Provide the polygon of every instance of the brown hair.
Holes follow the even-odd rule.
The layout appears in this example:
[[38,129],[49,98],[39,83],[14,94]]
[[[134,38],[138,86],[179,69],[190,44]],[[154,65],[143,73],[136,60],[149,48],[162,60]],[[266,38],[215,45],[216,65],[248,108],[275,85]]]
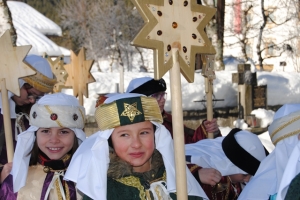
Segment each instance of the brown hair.
[[[40,152],[40,150],[37,144],[37,139],[35,139],[34,144],[32,150],[27,154],[32,156],[30,158],[29,166],[36,165],[38,162],[38,156]],[[75,134],[74,132],[74,143],[72,149],[67,153],[71,154],[71,156],[73,155],[79,146],[78,139]],[[34,133],[36,136],[37,131],[35,131]]]

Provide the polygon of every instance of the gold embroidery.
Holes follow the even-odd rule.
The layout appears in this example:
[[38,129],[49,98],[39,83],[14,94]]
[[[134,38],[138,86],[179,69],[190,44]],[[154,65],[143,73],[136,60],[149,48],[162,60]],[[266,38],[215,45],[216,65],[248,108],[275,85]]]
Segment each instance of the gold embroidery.
[[151,199],[151,196],[149,190],[146,190],[146,197],[147,199]]
[[297,134],[300,133],[300,129],[294,131],[284,135],[275,140],[273,143],[275,145],[281,140],[286,138]]
[[[45,107],[50,114],[54,114],[53,113],[49,106],[45,105]],[[63,127],[61,123],[58,119],[54,120],[56,121],[59,126],[59,127]]]
[[134,187],[138,189],[140,193],[139,196],[141,200],[146,200],[146,194],[144,190],[144,188],[141,184],[138,178],[133,176],[128,176],[130,177],[119,178],[121,179],[116,179],[116,181],[117,181],[128,186],[130,186]]
[[[132,176],[127,176],[129,177],[125,177],[118,179],[114,179],[117,181],[125,185],[134,187],[138,189],[140,193],[139,196],[141,200],[145,200],[149,198],[146,198],[150,196],[150,195],[147,189],[145,192],[145,188],[141,185],[139,178]],[[160,178],[154,180],[150,182],[150,184],[154,182],[160,181],[162,180],[166,181],[166,171],[164,171],[163,176]]]
[[300,116],[296,117],[290,121],[277,128],[271,135],[270,137],[272,138],[273,136],[286,127],[291,124],[300,119]]
[[124,103],[124,109],[126,109],[122,112],[121,116],[127,116],[130,120],[132,123],[136,115],[140,115],[142,114],[137,108],[137,103],[138,102],[134,103],[130,105],[131,104]]
[[156,186],[155,189],[155,191],[159,200],[163,199],[162,198],[160,194],[161,193],[159,189],[159,186]]
[[222,187],[220,191],[220,186],[222,186],[226,188],[225,198],[223,194],[222,196],[221,194],[222,200],[227,200],[230,192],[230,188],[231,182],[229,178],[229,176],[227,176],[227,183],[225,187],[225,184],[219,183],[214,186],[212,186],[212,191],[211,189],[212,196],[212,200],[216,200],[218,199],[217,197],[217,193],[221,192],[222,194],[224,190],[223,191]]
[[191,174],[194,170],[198,168],[198,166],[197,165],[193,165],[190,169]]
[[62,200],[62,197],[61,192],[59,186],[59,179],[56,179],[55,181],[55,185],[58,197],[58,200]]
[[[103,104],[97,107],[96,111],[95,112],[95,116],[98,126],[100,130],[104,130],[114,128],[118,126],[120,126],[121,123],[119,118],[120,116],[118,110],[117,103],[115,103],[119,100],[116,101],[108,104]],[[141,96],[143,97],[140,97],[142,105],[143,114],[145,120],[154,121],[160,123],[164,122],[163,121],[162,116],[157,103],[156,99],[149,97]]]
[[71,199],[70,198],[70,193],[68,185],[66,181],[64,181],[65,183],[66,197],[67,200]]

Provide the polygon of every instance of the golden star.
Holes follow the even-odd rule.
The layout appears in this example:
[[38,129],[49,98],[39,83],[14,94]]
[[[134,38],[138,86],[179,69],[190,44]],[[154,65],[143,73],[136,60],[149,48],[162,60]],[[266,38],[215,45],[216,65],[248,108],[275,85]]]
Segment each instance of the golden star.
[[90,72],[90,70],[94,61],[95,60],[86,60],[84,47],[79,51],[78,57],[72,50],[71,53],[71,63],[64,66],[68,74],[68,77],[65,86],[68,87],[72,87],[73,89],[73,94],[76,98],[79,95],[83,95],[88,98],[88,83],[96,82],[94,78]]
[[36,74],[36,71],[26,64],[23,61],[25,57],[31,48],[31,45],[21,46],[14,47],[12,43],[11,38],[9,31],[8,29],[1,37],[0,40],[0,52],[1,50],[0,59],[0,68],[1,72],[0,75],[0,79],[5,79],[6,85],[7,90],[11,91],[13,93],[18,96],[20,96],[20,88],[18,79],[22,77],[24,77]]
[[216,9],[197,4],[195,0],[175,1],[177,0],[132,0],[132,1],[142,16],[145,22],[144,26],[132,42],[132,44],[140,47],[149,48],[154,50],[154,75],[155,79],[161,78],[173,65],[171,49],[175,47],[179,49],[179,64],[181,68],[181,72],[189,83],[194,81],[195,59],[196,53],[207,54],[215,54],[215,51],[204,30],[205,27],[213,16],[216,10]]
[[48,61],[51,67],[51,69],[56,78],[57,82],[54,86],[53,88],[53,92],[57,93],[58,92],[62,92],[60,91],[64,88],[69,88],[65,86],[66,81],[68,76],[68,74],[64,67],[64,56],[59,56],[54,60],[45,53],[44,53],[43,57]]
[[121,114],[121,116],[127,116],[130,120],[132,123],[136,115],[140,115],[142,114],[137,108],[137,103],[134,103],[130,105],[131,104],[124,103],[124,107],[125,109]]

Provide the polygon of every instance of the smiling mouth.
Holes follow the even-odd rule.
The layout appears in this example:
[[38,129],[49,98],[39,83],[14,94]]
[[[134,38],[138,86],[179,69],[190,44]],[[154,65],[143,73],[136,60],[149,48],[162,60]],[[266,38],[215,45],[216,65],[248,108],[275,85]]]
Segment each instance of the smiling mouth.
[[53,148],[55,147],[49,147],[47,148],[51,151],[58,151],[62,149],[61,147]]
[[130,157],[131,156],[135,158],[139,158],[143,156],[145,154],[141,152],[137,153],[130,153]]

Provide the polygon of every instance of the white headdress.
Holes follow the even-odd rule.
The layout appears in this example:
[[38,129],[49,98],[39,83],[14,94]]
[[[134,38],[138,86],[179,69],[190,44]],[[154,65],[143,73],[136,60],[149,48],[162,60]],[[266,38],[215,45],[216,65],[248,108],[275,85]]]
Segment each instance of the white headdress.
[[32,106],[30,114],[30,127],[25,131],[18,135],[18,140],[13,160],[13,167],[11,173],[13,176],[13,180],[14,192],[20,191],[18,190],[25,185],[26,181],[29,163],[31,155],[28,155],[32,149],[36,138],[34,132],[38,130],[40,127],[44,128],[57,127],[63,127],[70,128],[75,134],[78,139],[79,145],[84,139],[85,141],[86,136],[82,129],[84,128],[84,123],[85,111],[83,107],[79,105],[78,101],[75,97],[61,93],[56,93],[43,96],[37,103]]

